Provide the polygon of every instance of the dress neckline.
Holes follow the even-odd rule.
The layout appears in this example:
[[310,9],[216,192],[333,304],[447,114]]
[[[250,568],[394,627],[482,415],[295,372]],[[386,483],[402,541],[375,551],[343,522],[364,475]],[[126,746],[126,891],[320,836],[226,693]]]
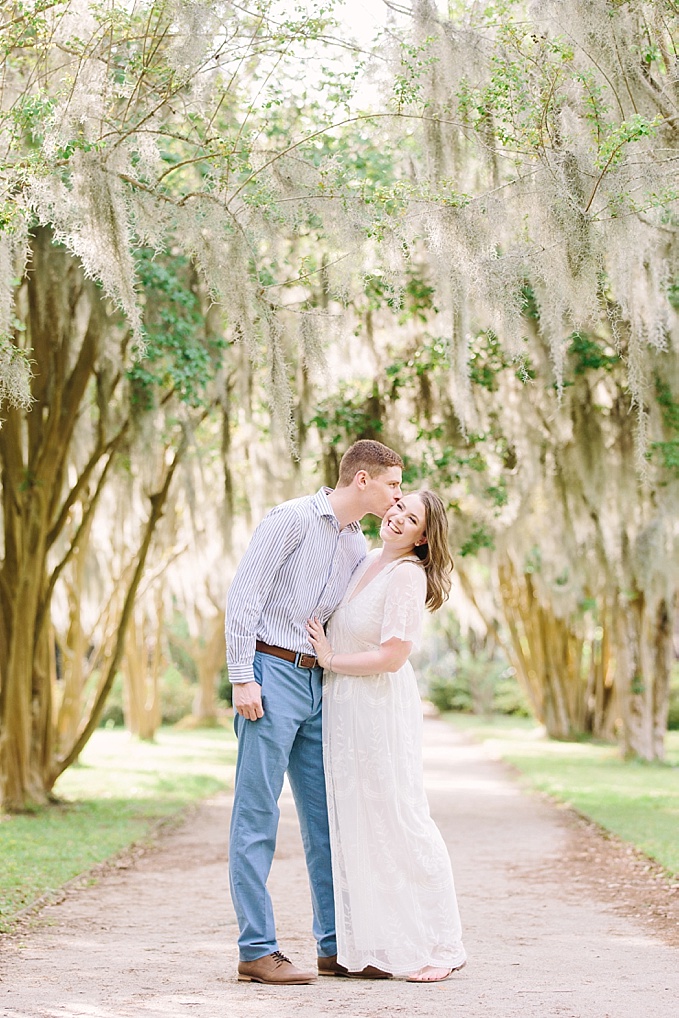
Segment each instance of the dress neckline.
[[[420,564],[420,560],[412,552],[395,560],[380,570],[356,593],[353,592],[363,576],[358,577],[354,585],[347,591],[346,604],[350,604],[357,598],[361,596],[365,590],[369,588],[372,583],[402,562],[407,561],[415,562],[416,564]],[[369,553],[366,559],[372,558],[379,549],[374,552]]]

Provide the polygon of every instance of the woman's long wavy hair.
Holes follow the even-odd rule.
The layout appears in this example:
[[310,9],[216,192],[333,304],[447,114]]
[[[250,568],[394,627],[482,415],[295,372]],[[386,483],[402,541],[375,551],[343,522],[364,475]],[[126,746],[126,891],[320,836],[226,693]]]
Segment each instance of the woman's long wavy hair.
[[448,521],[444,504],[438,495],[428,490],[421,490],[416,492],[425,507],[425,529],[426,543],[415,547],[414,552],[423,564],[427,579],[426,607],[432,612],[438,609],[448,599],[451,586],[451,576],[454,566],[448,543]]

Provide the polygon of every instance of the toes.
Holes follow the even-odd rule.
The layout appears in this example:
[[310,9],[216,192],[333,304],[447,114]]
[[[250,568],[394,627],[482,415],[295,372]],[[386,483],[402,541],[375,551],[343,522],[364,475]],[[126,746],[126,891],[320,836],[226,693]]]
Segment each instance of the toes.
[[428,966],[412,974],[407,977],[407,981],[416,982],[433,982],[445,980],[449,977],[452,971],[451,969],[437,968]]

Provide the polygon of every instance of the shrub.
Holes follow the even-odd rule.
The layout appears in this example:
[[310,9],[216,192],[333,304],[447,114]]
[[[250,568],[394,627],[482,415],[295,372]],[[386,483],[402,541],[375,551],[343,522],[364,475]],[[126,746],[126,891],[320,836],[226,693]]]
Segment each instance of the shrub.
[[119,727],[123,727],[125,723],[123,701],[123,683],[122,674],[118,673],[115,677],[113,684],[109,693],[101,716],[99,722],[99,727],[110,728]]
[[668,729],[673,730],[679,730],[679,664],[675,664],[672,673],[670,685],[670,696],[668,720]]
[[514,675],[505,673],[505,678],[501,677],[495,687],[493,699],[493,712],[518,717],[533,717],[529,702]]
[[484,714],[499,713],[527,717],[531,716],[529,705],[520,688],[513,671],[504,660],[491,657],[482,652],[475,654],[464,651],[458,655],[451,653],[446,654],[424,671],[429,698],[439,710]]
[[169,666],[161,678],[160,691],[161,723],[169,725],[175,724],[191,712],[193,703],[195,689],[186,679],[177,668]]
[[191,682],[198,682],[198,674],[195,662],[184,642],[189,640],[189,627],[186,619],[180,612],[175,612],[171,623],[167,628],[167,633],[171,664]]
[[[194,694],[194,688],[176,668],[170,666],[161,677],[160,688],[161,724],[172,725],[191,713]],[[125,726],[123,680],[122,673],[117,673],[99,723],[99,727],[111,728]]]
[[218,700],[223,704],[230,707],[232,704],[232,687],[228,675],[228,670],[225,664],[220,673],[218,688]]
[[428,696],[432,703],[442,712],[451,711],[466,713],[473,713],[473,701],[466,676],[453,673],[450,677],[434,676],[429,680]]

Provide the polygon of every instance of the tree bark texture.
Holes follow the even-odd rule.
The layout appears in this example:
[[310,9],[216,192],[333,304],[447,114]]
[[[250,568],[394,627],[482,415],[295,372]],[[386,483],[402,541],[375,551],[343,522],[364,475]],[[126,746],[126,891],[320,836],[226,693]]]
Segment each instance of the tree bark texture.
[[107,698],[124,655],[127,631],[134,609],[136,597],[144,572],[156,528],[163,514],[172,482],[178,465],[187,450],[187,438],[184,434],[170,462],[164,469],[161,487],[149,497],[150,507],[149,514],[141,529],[140,541],[131,563],[130,576],[125,588],[119,620],[111,652],[106,661],[96,694],[87,718],[83,722],[76,738],[69,750],[53,759],[51,773],[49,777],[50,787],[56,780],[77,758],[98,725]]
[[132,613],[128,626],[123,663],[126,726],[132,734],[143,740],[153,740],[161,722],[160,699],[160,671],[162,659],[161,647],[162,633],[162,611],[159,612],[154,623],[142,609]]
[[224,628],[225,614],[223,610],[207,619],[199,615],[199,620],[203,634],[201,638],[192,641],[193,647],[192,654],[198,674],[198,689],[194,700],[193,713],[198,722],[204,725],[215,723],[217,716],[217,690],[219,675],[225,659]]
[[649,606],[641,592],[632,596],[618,592],[599,603],[599,624],[592,635],[582,635],[579,621],[555,616],[549,606],[538,599],[532,575],[521,573],[507,556],[498,566],[498,585],[509,636],[508,655],[537,718],[552,738],[567,739],[589,733],[606,741],[618,741],[623,757],[650,760],[663,760],[669,698],[672,655],[672,607],[664,597]]
[[664,759],[664,742],[669,704],[670,676],[673,649],[671,615],[671,605],[662,597],[655,605],[648,604],[642,593],[622,598],[617,616],[618,634],[618,658],[615,681],[619,711],[618,724],[620,749],[625,758],[639,758],[651,761]]
[[519,680],[533,708],[536,717],[552,738],[567,739],[581,735],[585,729],[585,697],[586,685],[583,675],[583,638],[570,627],[567,620],[556,617],[548,605],[542,604],[537,596],[531,574],[520,572],[507,556],[498,565],[498,586],[510,638],[508,650]]
[[[32,385],[33,405],[27,412],[9,407],[1,433],[3,557],[0,566],[0,779],[0,808],[17,811],[46,801],[58,776],[76,759],[95,727],[122,657],[126,630],[156,526],[162,515],[172,478],[186,446],[186,435],[163,470],[159,487],[150,497],[150,511],[143,525],[120,592],[113,636],[98,690],[87,710],[82,705],[85,640],[79,615],[82,560],[87,552],[91,522],[114,457],[128,431],[130,412],[112,399],[121,376],[100,355],[114,323],[109,321],[99,291],[85,276],[76,259],[54,243],[49,229],[38,229],[32,237],[32,258],[18,303],[25,323],[25,340],[19,332],[15,340],[30,351],[34,366]],[[56,683],[54,641],[51,616],[53,592],[67,565],[70,587],[69,624],[60,683]],[[88,454],[75,456],[74,437],[80,420],[87,421]],[[54,686],[60,690],[55,704]]]
[[48,590],[49,586],[48,555],[61,505],[70,443],[96,356],[100,319],[96,292],[72,257],[52,244],[51,232],[39,229],[33,237],[31,266],[26,279],[26,342],[35,365],[31,391],[35,402],[28,413],[10,407],[0,434],[0,457],[2,464],[4,558],[0,570],[0,626],[6,655],[2,664],[0,695],[0,764],[1,800],[5,808],[20,809],[31,803],[44,801],[48,791],[44,775],[52,752],[52,695]]

